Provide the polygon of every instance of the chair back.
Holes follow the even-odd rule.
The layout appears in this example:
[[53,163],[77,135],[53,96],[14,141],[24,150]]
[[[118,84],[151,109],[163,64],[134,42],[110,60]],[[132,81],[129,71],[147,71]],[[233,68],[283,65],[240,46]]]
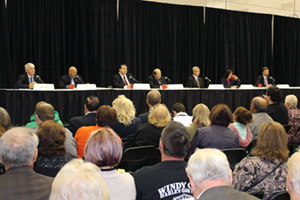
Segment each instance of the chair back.
[[290,200],[290,195],[285,191],[283,192],[281,192],[274,194],[271,195],[268,200]]
[[247,156],[247,151],[243,148],[234,148],[230,149],[222,149],[222,150],[225,154],[226,155],[230,165],[231,169],[234,170],[234,166],[242,160],[243,158]]
[[286,133],[288,133],[291,127],[292,126],[288,124],[284,124],[283,126],[285,129]]
[[264,192],[262,191],[254,191],[247,193],[249,194],[256,197],[260,199],[263,199],[264,195]]

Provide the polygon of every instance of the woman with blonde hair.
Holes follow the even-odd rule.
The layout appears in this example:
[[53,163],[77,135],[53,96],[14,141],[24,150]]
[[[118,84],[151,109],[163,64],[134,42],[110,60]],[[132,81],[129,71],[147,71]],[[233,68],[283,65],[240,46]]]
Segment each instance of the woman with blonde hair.
[[186,129],[190,136],[190,140],[192,140],[198,128],[209,126],[210,126],[211,122],[209,117],[210,113],[210,111],[206,105],[202,103],[201,104],[197,104],[193,109],[193,115],[192,124],[188,127]]
[[240,162],[236,168],[233,173],[233,181],[232,186],[236,189],[240,191],[250,192],[257,191],[264,191],[264,199],[268,199],[272,194],[284,191],[286,190],[285,184],[286,180],[287,172],[287,167],[286,162],[289,157],[289,152],[287,144],[288,142],[288,138],[286,132],[284,128],[280,123],[276,122],[268,122],[261,125],[259,131],[256,145],[252,151],[253,157],[249,157],[245,158]]
[[233,121],[234,123],[229,124],[229,126],[228,127],[232,129],[239,137],[239,142],[241,147],[247,147],[250,143],[252,140],[252,134],[247,124],[251,123],[252,121],[252,113],[248,110],[245,108],[240,106],[240,107],[237,108],[233,114]]
[[9,115],[7,111],[2,107],[0,107],[0,138],[11,126],[11,120]]
[[135,118],[136,111],[132,101],[124,96],[125,95],[120,95],[112,102],[112,107],[116,110],[117,114],[117,120],[115,124],[111,127],[121,138],[131,138],[135,135],[134,134],[140,125],[141,123],[141,119],[136,117]]
[[148,118],[148,123],[145,123],[140,126],[137,131],[134,137],[133,142],[133,146],[137,146],[152,145],[158,147],[159,143],[160,136],[163,129],[171,119],[170,113],[167,107],[163,104],[156,104],[150,112]]

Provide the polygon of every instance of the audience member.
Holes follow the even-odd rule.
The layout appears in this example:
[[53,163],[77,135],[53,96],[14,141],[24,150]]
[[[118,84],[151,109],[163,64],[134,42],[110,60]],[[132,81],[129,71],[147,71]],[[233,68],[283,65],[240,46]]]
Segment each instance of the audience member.
[[76,67],[72,66],[71,66],[68,71],[68,74],[61,77],[58,83],[57,87],[60,88],[72,89],[77,87],[77,84],[85,84],[81,76],[77,75],[77,71]]
[[186,127],[191,125],[192,121],[192,119],[193,117],[188,115],[186,112],[185,106],[181,103],[178,102],[174,104],[171,109],[172,111],[173,117],[173,121],[176,121],[181,123]]
[[184,126],[177,122],[170,122],[163,130],[160,138],[159,145],[159,149],[161,153],[161,158],[162,162],[152,166],[148,166],[141,169],[135,172],[134,176],[137,193],[136,199],[139,200],[168,199],[186,199],[192,196],[190,187],[187,179],[187,175],[185,171],[186,163],[184,162],[184,158],[186,154],[189,142],[189,136]]
[[98,97],[92,95],[87,97],[84,106],[84,116],[80,116],[74,117],[69,120],[69,128],[71,132],[72,132],[74,136],[75,134],[80,127],[85,126],[95,126],[96,124],[96,112],[100,106],[100,102]]
[[91,163],[87,163],[80,159],[74,159],[68,163],[63,167],[55,178],[53,182],[51,191],[50,200],[70,200],[74,199],[87,200],[109,200],[109,194],[106,186],[103,181],[98,167]]
[[245,108],[243,107],[238,107],[233,114],[233,121],[234,123],[229,124],[229,128],[231,128],[234,132],[238,134],[239,138],[239,142],[241,147],[246,147],[251,143],[252,139],[252,134],[247,124],[251,123],[252,121],[252,113]]
[[188,132],[190,136],[190,140],[192,140],[197,130],[198,129],[204,127],[210,126],[211,124],[210,117],[209,119],[210,113],[210,112],[208,108],[205,104],[197,104],[193,109],[193,115],[192,124],[188,127],[186,127],[187,131]]
[[151,74],[148,78],[148,81],[150,85],[151,88],[160,88],[161,85],[167,84],[167,82],[163,76],[162,78],[161,71],[161,70],[157,68],[153,70],[152,75]]
[[186,83],[186,87],[197,88],[205,88],[204,83],[201,77],[199,77],[200,73],[200,70],[198,66],[194,66],[192,69],[192,71],[193,75],[189,77],[188,78]]
[[146,99],[146,102],[149,108],[150,109],[146,112],[139,115],[138,117],[141,119],[142,123],[144,123],[148,122],[148,119],[149,113],[155,105],[161,103],[161,95],[159,91],[157,90],[150,90],[152,91],[148,92]]
[[268,105],[266,100],[264,98],[260,97],[254,97],[251,102],[250,109],[250,110],[252,113],[252,118],[253,122],[249,124],[249,127],[252,134],[252,140],[256,140],[257,138],[258,132],[261,125],[267,122],[270,122],[274,120],[266,113],[267,104]]
[[224,88],[238,88],[240,85],[240,81],[237,76],[233,75],[233,71],[231,69],[227,69],[224,74],[222,80],[221,78],[222,85],[223,83]]
[[259,75],[256,82],[256,86],[270,87],[275,86],[275,80],[271,77],[269,75],[269,68],[267,67],[263,67],[262,70],[262,75]]
[[229,130],[228,126],[232,121],[232,113],[228,106],[224,104],[218,104],[212,108],[210,114],[210,118],[212,125],[208,127],[199,128],[190,144],[190,147],[188,153],[188,157],[193,154],[196,148],[215,148],[219,149],[238,148],[240,147],[239,142],[239,136],[230,129]]
[[282,94],[281,90],[277,87],[269,87],[267,90],[266,94],[266,98],[268,102],[268,106],[266,112],[271,116],[273,120],[278,122],[282,124],[283,125],[288,124],[289,120],[288,115],[288,111],[287,109],[281,101],[282,99]]
[[133,200],[136,196],[136,192],[133,177],[128,173],[120,173],[115,168],[121,160],[122,156],[122,146],[120,138],[117,135],[111,128],[103,128],[92,132],[87,142],[84,153],[86,161],[90,162],[96,165],[100,168],[103,180],[107,187],[109,192],[110,200],[121,200],[119,199],[128,200]]
[[188,165],[186,169],[190,183],[194,198],[197,200],[234,200],[242,199],[245,200],[256,200],[257,198],[246,193],[237,191],[231,187],[232,177],[231,172],[227,158],[224,153],[217,149],[197,149],[188,161]]
[[38,153],[39,153],[38,157],[34,165],[34,171],[40,174],[47,175],[45,176],[55,177],[60,169],[68,162],[74,157],[71,154],[67,153],[64,144],[66,139],[65,130],[60,124],[51,120],[48,120],[41,123],[36,133],[39,139]]
[[287,192],[290,194],[291,200],[300,200],[300,152],[296,152],[290,157],[287,163],[287,172],[288,170],[286,185]]
[[[36,127],[37,127],[36,120],[36,115],[37,114],[33,113],[30,118],[30,123],[29,121],[26,125],[27,128]],[[54,109],[54,121],[57,122],[63,126],[63,124],[61,120],[60,119],[58,111],[55,111]],[[44,101],[40,101],[36,104],[35,109],[36,111],[37,109],[37,107],[44,103],[48,103]]]
[[114,74],[112,78],[112,86],[115,88],[129,88],[130,86],[130,84],[134,84],[134,82],[133,78],[131,74],[127,73],[127,65],[125,64],[121,64],[119,67],[119,72],[118,74]]
[[277,122],[267,122],[261,126],[260,130],[258,135],[257,142],[252,152],[253,157],[247,157],[242,160],[238,165],[235,170],[233,174],[233,187],[238,190],[247,192],[260,191],[264,192],[264,199],[268,199],[272,194],[280,192],[285,191],[285,184],[287,171],[286,167],[286,162],[289,156],[289,151],[287,145],[288,140],[287,135],[283,126]]
[[145,123],[141,125],[140,126],[135,134],[134,138],[133,139],[133,145],[136,146],[153,145],[157,147],[158,147],[159,141],[160,136],[163,129],[171,119],[171,117],[167,107],[165,105],[161,104],[156,104],[158,105],[154,106],[150,112],[149,117],[148,123]]
[[30,88],[30,89],[34,87],[34,84],[39,83],[44,83],[40,76],[35,74],[35,67],[33,63],[29,63],[25,64],[25,71],[26,73],[19,76],[17,81],[15,85],[16,88]]
[[[37,106],[35,113],[36,117],[35,116],[36,122],[36,123],[38,126],[43,122],[47,120],[51,120],[53,121],[55,116],[54,115],[54,109],[52,105],[47,103],[42,103],[41,105]],[[66,127],[65,129],[66,139],[64,144],[67,152],[70,153],[73,157],[77,157],[77,144],[73,137],[71,132]],[[38,127],[31,127],[30,129],[36,133],[38,129]]]
[[50,194],[53,178],[42,175],[37,173],[33,171],[33,165],[36,160],[38,153],[37,147],[39,142],[37,136],[30,129],[26,128],[12,128],[5,133],[0,139],[0,158],[1,162],[5,165],[6,173],[0,176],[0,186],[1,190],[0,195],[0,199],[8,199],[37,200],[41,200],[48,199]]
[[11,120],[9,115],[7,111],[2,107],[0,107],[0,138],[11,126]]
[[135,117],[136,111],[132,101],[124,96],[125,95],[120,95],[112,102],[112,107],[116,110],[117,114],[117,119],[116,123],[112,126],[112,129],[122,138],[132,138],[134,135],[136,131],[141,124],[141,119],[137,117]]
[[288,133],[288,142],[291,143],[300,143],[300,134],[297,133],[297,130],[300,125],[300,111],[297,107],[298,101],[297,97],[294,95],[287,95],[285,99],[285,106],[287,107],[288,111],[289,121],[289,125],[291,125],[291,127]]
[[84,149],[87,141],[90,135],[90,133],[94,131],[102,128],[108,126],[110,127],[116,122],[117,116],[116,110],[110,106],[106,105],[101,105],[97,111],[96,116],[96,125],[94,126],[84,126],[80,128],[79,128],[74,137],[77,142],[77,146],[78,158],[82,158],[84,155]]

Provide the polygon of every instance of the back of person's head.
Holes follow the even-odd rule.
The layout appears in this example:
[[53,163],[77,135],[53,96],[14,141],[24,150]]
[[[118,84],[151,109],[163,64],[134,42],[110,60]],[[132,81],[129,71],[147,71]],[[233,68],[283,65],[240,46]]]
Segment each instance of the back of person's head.
[[298,103],[298,100],[296,96],[294,95],[287,95],[285,99],[285,104],[287,104],[288,103],[290,108],[296,108]]
[[111,128],[102,128],[92,132],[86,144],[84,154],[86,161],[90,162],[98,166],[99,167],[112,166],[117,166],[120,161],[122,157],[122,146],[120,138],[117,135]]
[[262,157],[270,161],[274,161],[277,160],[281,162],[282,163],[286,162],[289,156],[289,152],[287,144],[288,144],[288,137],[286,132],[284,128],[280,123],[276,122],[269,122],[262,124],[259,130],[256,144],[253,150],[252,155]]
[[174,157],[177,158],[184,158],[186,154],[188,148],[190,137],[186,129],[181,123],[173,121],[170,121],[167,126],[163,129],[160,140],[162,142],[163,146],[163,152],[168,156]]
[[112,103],[113,108],[116,110],[117,114],[117,120],[121,123],[125,124],[126,125],[130,125],[134,119],[135,117],[136,111],[132,101],[124,96],[125,95],[119,95]]
[[155,125],[157,127],[165,127],[167,124],[171,119],[171,117],[168,109],[165,105],[161,104],[157,104],[157,105],[153,107],[153,108],[150,112],[148,118],[149,123]]
[[50,197],[49,200],[68,200],[72,199],[89,200],[109,200],[109,193],[107,188],[102,178],[101,173],[98,167],[94,164],[85,162],[80,159],[74,159],[69,162],[62,168],[54,179],[52,186]]
[[176,112],[177,113],[182,112],[186,112],[186,111],[185,107],[182,103],[178,102],[176,103],[172,106],[171,110]]
[[245,125],[252,122],[252,113],[248,110],[246,108],[239,106],[241,107],[239,107],[235,110],[234,114],[233,114],[237,122],[239,122]]
[[197,104],[193,109],[193,120],[192,120],[194,124],[199,124],[201,123],[205,126],[209,126],[211,124],[210,117],[210,112],[207,106],[206,105],[201,103],[202,104]]
[[97,111],[100,105],[100,102],[98,97],[92,95],[88,97],[87,96],[85,104],[87,109],[90,111]]
[[54,110],[53,106],[51,104],[45,103],[41,103],[40,105],[36,107],[36,109],[35,113],[41,121],[52,120],[54,120],[55,119]]
[[0,138],[4,133],[4,132],[8,130],[11,126],[11,120],[9,115],[7,111],[2,107],[0,107]]
[[64,144],[66,138],[65,129],[58,123],[52,120],[47,120],[43,122],[42,122],[39,127],[36,133],[39,139],[39,143],[38,150],[39,155],[48,157],[49,156],[60,156],[65,154],[66,152]]
[[0,156],[1,160],[5,166],[13,167],[17,167],[27,165],[33,162],[34,155],[39,142],[37,135],[30,130],[31,129],[20,127],[16,127],[18,128],[13,128],[7,131],[0,139]]
[[111,126],[116,122],[117,118],[117,113],[115,109],[108,105],[101,105],[97,111],[96,115],[96,119],[97,125],[104,127],[107,126]]
[[233,72],[231,69],[227,69],[224,74],[223,77],[225,79],[227,79],[230,73],[234,73]]
[[288,187],[293,187],[293,189],[299,196],[300,194],[300,152],[296,152],[288,159],[287,166],[287,172],[288,170],[287,179],[287,184],[289,181],[289,179],[292,183],[292,185],[287,185],[287,189],[290,190],[292,189]]
[[213,125],[218,125],[227,127],[232,121],[232,113],[230,109],[227,105],[223,104],[219,104],[215,106],[211,109],[210,115],[210,119]]
[[230,184],[231,179],[231,175],[230,168],[226,155],[221,151],[217,149],[212,149],[206,148],[208,149],[196,149],[195,153],[191,156],[188,162],[186,170],[187,174],[191,177],[196,184],[199,185],[206,181],[210,180],[211,181],[221,180],[229,184]]
[[251,111],[253,111],[252,109],[254,108],[256,112],[266,112],[267,104],[268,106],[267,102],[264,98],[260,97],[254,97],[251,102],[250,108],[251,106]]
[[148,92],[147,96],[147,100],[150,105],[155,106],[153,105],[157,104],[161,102],[161,93],[157,90],[150,90],[152,91]]
[[266,96],[270,96],[270,99],[274,102],[281,102],[282,98],[282,94],[281,90],[277,87],[272,86],[274,87],[269,87],[267,90],[266,94],[268,95]]

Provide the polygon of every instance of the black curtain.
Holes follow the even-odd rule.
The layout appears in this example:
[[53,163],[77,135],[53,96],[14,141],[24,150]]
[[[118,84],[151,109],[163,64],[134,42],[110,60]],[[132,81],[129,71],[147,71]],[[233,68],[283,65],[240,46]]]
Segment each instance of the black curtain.
[[299,81],[300,73],[300,67],[299,69],[300,63],[300,20],[298,19],[283,17],[275,16],[274,21],[274,61],[275,73],[274,77],[277,83],[285,84],[289,84],[293,86],[300,85],[300,79]]
[[272,69],[272,53],[271,48],[272,40],[271,24],[272,16],[268,15],[249,13],[223,10],[217,9],[207,8],[205,18],[205,37],[204,41],[205,47],[204,56],[205,64],[205,73],[210,76],[214,83],[219,83],[226,69],[232,69],[234,72],[240,79],[242,83],[250,83],[254,84],[258,75],[261,74],[261,68],[264,66],[268,66]]

